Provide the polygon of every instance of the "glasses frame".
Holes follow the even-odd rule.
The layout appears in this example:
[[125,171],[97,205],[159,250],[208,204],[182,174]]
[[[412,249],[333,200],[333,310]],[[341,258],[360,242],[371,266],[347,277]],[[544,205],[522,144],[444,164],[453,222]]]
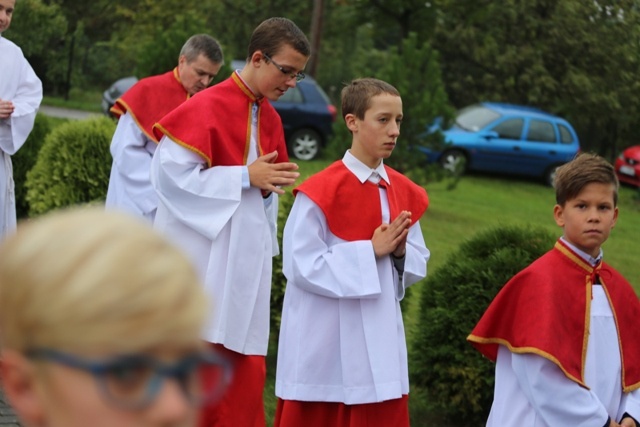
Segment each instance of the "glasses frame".
[[[90,373],[94,378],[103,397],[116,406],[128,410],[136,410],[141,409],[153,403],[161,389],[165,379],[172,378],[178,383],[184,396],[191,404],[200,405],[219,398],[230,383],[233,375],[233,369],[230,361],[219,354],[208,351],[204,352],[197,352],[186,356],[173,363],[165,363],[147,355],[141,354],[125,355],[102,359],[88,359],[57,350],[45,348],[37,348],[26,352],[27,357],[38,360],[46,360]],[[130,401],[126,402],[113,396],[108,387],[106,377],[110,369],[128,362],[141,362],[146,363],[153,368],[153,374],[145,387],[144,397],[138,401]],[[222,385],[212,395],[200,400],[190,394],[185,384],[186,374],[196,366],[203,362],[208,364],[217,366],[222,369]]]
[[290,80],[291,79],[295,79],[297,83],[298,82],[302,81],[306,76],[303,72],[299,72],[295,73],[290,71],[288,71],[282,66],[275,62],[271,57],[266,54],[263,53],[264,58],[268,61],[272,63],[276,68],[278,68],[281,73],[288,76]]

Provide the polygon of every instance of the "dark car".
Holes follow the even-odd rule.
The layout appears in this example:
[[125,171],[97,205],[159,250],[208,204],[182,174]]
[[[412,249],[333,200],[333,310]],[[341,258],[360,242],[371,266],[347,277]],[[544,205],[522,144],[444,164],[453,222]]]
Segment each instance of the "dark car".
[[445,148],[439,152],[423,148],[430,161],[438,161],[444,168],[453,169],[464,160],[465,167],[470,170],[539,177],[547,184],[552,185],[557,167],[573,159],[580,149],[579,140],[574,128],[564,119],[536,108],[502,103],[483,102],[475,104],[458,111],[454,124],[443,132],[445,140]]
[[[316,158],[332,134],[332,125],[336,118],[337,110],[321,87],[313,78],[308,76],[303,80],[297,83],[295,88],[288,89],[280,99],[272,103],[281,117],[290,156],[302,160],[310,160]],[[102,109],[105,114],[110,115],[109,110],[118,98],[137,81],[137,77],[127,77],[117,81],[103,93]],[[231,65],[233,69],[241,69],[244,65],[244,61],[233,60]]]
[[640,145],[637,145],[626,148],[619,156],[616,160],[614,165],[619,181],[636,187],[640,187]]

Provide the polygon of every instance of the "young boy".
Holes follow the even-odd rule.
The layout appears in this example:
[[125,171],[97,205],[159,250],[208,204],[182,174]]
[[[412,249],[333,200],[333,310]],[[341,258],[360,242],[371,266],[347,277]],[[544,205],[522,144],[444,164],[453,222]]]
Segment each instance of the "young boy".
[[153,134],[152,127],[160,119],[192,96],[208,87],[219,71],[223,63],[222,49],[214,38],[205,34],[198,34],[190,37],[183,46],[178,57],[178,64],[172,71],[142,79],[123,94],[111,109],[112,113],[118,117],[118,124],[112,140],[110,150],[113,158],[113,162],[105,204],[107,208],[116,208],[147,219],[152,223],[157,209],[157,196],[149,180],[149,172],[151,160],[157,146],[158,140]]
[[151,181],[159,196],[159,205],[154,224],[187,252],[200,271],[206,290],[216,307],[215,314],[204,330],[203,338],[235,361],[234,381],[220,404],[205,411],[202,426],[256,427],[265,425],[263,392],[266,376],[265,358],[268,346],[272,257],[279,252],[276,238],[277,194],[283,194],[282,186],[293,185],[298,176],[297,165],[288,161],[281,119],[271,104],[304,77],[302,73],[310,53],[310,45],[304,33],[290,20],[283,18],[269,18],[255,29],[249,44],[247,62],[242,70],[234,72],[229,79],[200,93],[163,118],[154,129],[160,142],[151,164]]
[[558,169],[555,182],[556,200],[554,215],[557,225],[563,228],[563,235],[551,250],[515,276],[502,288],[468,338],[477,349],[496,363],[494,400],[486,426],[576,426],[611,427],[616,426],[637,427],[640,418],[640,344],[637,333],[640,328],[640,303],[632,287],[618,272],[602,261],[602,246],[615,225],[618,214],[618,182],[613,167],[601,157],[591,154],[583,154]]
[[[9,237],[0,248],[0,375],[4,392],[25,427],[139,427],[196,426],[199,403],[220,394],[230,373],[218,359],[205,352],[199,336],[207,311],[204,295],[196,271],[183,255],[145,224],[126,215],[93,208],[50,214],[19,226],[16,234]],[[221,373],[217,380],[202,387],[198,377],[201,368]]]
[[426,191],[383,163],[395,149],[403,115],[401,97],[394,87],[380,80],[366,78],[353,81],[342,90],[342,113],[352,137],[352,145],[341,160],[307,180],[294,191],[296,198],[284,230],[283,245],[283,269],[288,281],[285,295],[280,334],[276,379],[276,394],[279,398],[275,427],[408,426],[408,371],[405,335],[399,302],[408,286],[425,277],[429,252],[425,245],[418,221],[429,205]]

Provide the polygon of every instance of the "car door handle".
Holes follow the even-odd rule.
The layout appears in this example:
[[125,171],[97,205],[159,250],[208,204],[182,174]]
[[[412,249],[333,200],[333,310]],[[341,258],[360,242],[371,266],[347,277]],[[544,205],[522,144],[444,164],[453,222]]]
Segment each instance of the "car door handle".
[[549,153],[551,155],[555,155],[558,153],[554,150],[550,150]]
[[514,146],[513,149],[515,151],[520,151],[521,149],[522,148],[518,146]]

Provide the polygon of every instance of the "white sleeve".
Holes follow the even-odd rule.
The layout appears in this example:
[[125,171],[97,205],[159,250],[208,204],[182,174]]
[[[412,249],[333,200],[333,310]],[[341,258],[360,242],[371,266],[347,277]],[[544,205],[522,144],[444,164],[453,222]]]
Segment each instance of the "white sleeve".
[[151,162],[151,182],[161,202],[176,219],[211,240],[215,239],[234,214],[240,203],[242,195],[242,166],[217,166],[209,168],[201,156],[175,143],[165,136],[161,139]]
[[[623,393],[621,405],[623,409],[621,410],[622,414],[627,413],[631,416],[636,420],[640,421],[640,389],[637,389],[629,393]],[[615,421],[621,421],[620,419]]]
[[532,354],[518,354],[512,353],[512,367],[522,390],[534,410],[544,421],[548,426],[598,427],[604,426],[609,417],[605,408],[593,392],[568,379],[556,364],[540,356]]
[[113,167],[120,181],[124,184],[121,188],[127,193],[129,199],[144,213],[149,213],[157,207],[156,195],[149,178],[152,155],[152,151],[147,150],[147,144],[154,144],[138,126],[129,112],[120,117],[112,140],[110,149],[113,159]]
[[328,244],[329,239],[337,239],[328,229],[325,217],[315,203],[302,193],[298,193],[285,226],[283,240],[283,271],[288,280],[306,291],[331,298],[356,298],[377,297],[381,292],[376,259],[371,240],[350,241],[338,241],[334,244]]

